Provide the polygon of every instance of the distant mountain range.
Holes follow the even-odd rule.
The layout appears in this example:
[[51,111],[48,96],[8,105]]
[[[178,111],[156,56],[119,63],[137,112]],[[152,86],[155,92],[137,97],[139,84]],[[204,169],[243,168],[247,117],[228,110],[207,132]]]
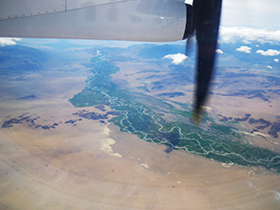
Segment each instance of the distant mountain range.
[[28,47],[17,45],[13,45],[15,46],[8,46],[0,47],[0,75],[19,75],[37,71],[42,69],[42,64],[48,61],[49,60],[49,56],[47,53],[40,50]]

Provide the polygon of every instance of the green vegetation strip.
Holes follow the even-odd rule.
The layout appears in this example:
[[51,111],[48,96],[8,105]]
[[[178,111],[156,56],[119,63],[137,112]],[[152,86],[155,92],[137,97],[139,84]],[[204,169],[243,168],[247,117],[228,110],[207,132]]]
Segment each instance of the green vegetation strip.
[[[91,59],[93,66],[92,75],[88,77],[85,88],[79,93],[69,100],[76,107],[94,106],[99,104],[110,103],[110,108],[122,114],[123,115],[115,117],[110,121],[119,126],[121,131],[131,133],[146,141],[161,144],[165,144],[170,148],[165,151],[169,152],[173,149],[180,150],[185,150],[191,153],[203,156],[224,163],[232,163],[243,166],[261,166],[269,170],[280,173],[280,155],[270,150],[246,144],[241,141],[242,136],[236,132],[233,132],[233,128],[229,126],[215,124],[212,120],[210,129],[207,133],[190,122],[191,113],[187,110],[183,111],[179,110],[160,99],[143,94],[126,91],[112,83],[110,75],[119,71],[119,68],[111,64],[107,61],[105,56],[96,56]],[[164,120],[163,116],[167,113],[173,116],[174,120],[172,122]],[[212,119],[206,117],[207,121]]]

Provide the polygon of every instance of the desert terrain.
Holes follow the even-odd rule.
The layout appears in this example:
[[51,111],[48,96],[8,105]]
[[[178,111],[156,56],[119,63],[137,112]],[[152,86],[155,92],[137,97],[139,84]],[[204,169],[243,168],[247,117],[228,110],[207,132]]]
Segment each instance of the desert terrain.
[[[72,114],[84,110],[102,115],[111,110],[108,106],[104,105],[103,109],[95,107],[76,108],[67,100],[85,87],[86,73],[81,74],[73,73],[63,74],[51,72],[43,72],[19,79],[14,77],[1,77],[0,118],[1,125],[8,120],[25,116],[30,117],[30,121],[24,120],[9,127],[0,129],[0,201],[1,209],[230,209],[279,209],[280,203],[280,178],[279,174],[268,171],[260,167],[241,167],[234,165],[224,164],[182,151],[173,150],[170,154],[165,152],[167,146],[146,142],[129,133],[119,131],[118,127],[109,122],[111,115],[102,120],[82,119],[77,115]],[[31,119],[35,119],[33,125]],[[35,97],[25,97],[31,95]]]

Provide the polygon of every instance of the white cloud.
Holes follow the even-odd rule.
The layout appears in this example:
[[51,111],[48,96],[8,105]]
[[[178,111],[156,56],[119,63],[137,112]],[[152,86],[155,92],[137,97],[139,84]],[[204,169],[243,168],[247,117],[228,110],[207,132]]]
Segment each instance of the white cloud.
[[272,69],[272,66],[268,65],[267,67],[271,69]]
[[251,53],[251,49],[253,48],[246,46],[242,46],[236,49],[236,50],[241,52],[250,53]]
[[279,59],[274,59],[275,62],[279,62]]
[[243,40],[241,41],[245,44],[251,44],[253,43],[247,40]]
[[188,57],[183,54],[180,53],[176,54],[170,54],[163,57],[164,60],[166,58],[173,59],[173,60],[172,64],[173,62],[176,66],[177,65],[183,62],[184,60],[188,58]]
[[261,50],[255,51],[258,53],[265,56],[275,56],[280,54],[280,51],[270,49],[266,51]]
[[259,45],[256,45],[256,47],[259,47]]
[[242,27],[220,27],[219,36],[220,34],[220,39],[219,41],[227,43],[235,43],[236,40],[241,39],[244,43],[248,43],[252,41],[257,41],[261,43],[271,43],[280,42],[280,30],[276,30],[271,28],[261,29],[257,29]]
[[185,0],[184,2],[185,4],[189,4],[192,5],[193,1],[194,0]]
[[221,54],[223,54],[223,51],[221,49],[217,49],[216,52],[216,53]]
[[16,41],[20,41],[22,39],[18,38],[0,38],[0,46],[4,47],[2,46],[12,45],[16,45],[17,44]]

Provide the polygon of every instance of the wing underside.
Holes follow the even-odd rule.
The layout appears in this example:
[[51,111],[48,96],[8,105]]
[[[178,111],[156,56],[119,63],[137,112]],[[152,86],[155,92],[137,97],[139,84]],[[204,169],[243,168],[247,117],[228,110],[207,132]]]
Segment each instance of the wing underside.
[[0,37],[21,37],[44,38],[68,38],[91,39],[114,40],[154,41],[170,41],[181,40],[184,34],[186,22],[186,9],[183,0],[169,0],[165,1],[159,0],[47,0],[2,0],[0,10]]

